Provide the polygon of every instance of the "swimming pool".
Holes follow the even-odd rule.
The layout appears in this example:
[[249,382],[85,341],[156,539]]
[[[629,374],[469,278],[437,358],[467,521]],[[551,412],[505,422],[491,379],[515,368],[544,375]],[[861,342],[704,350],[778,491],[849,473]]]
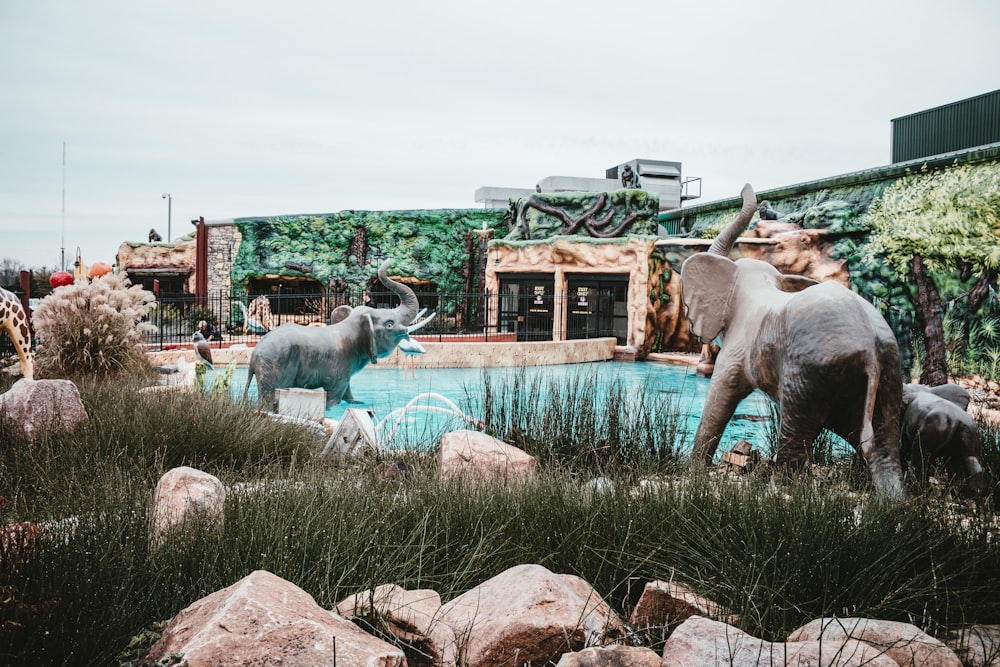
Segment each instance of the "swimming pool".
[[[406,375],[403,368],[366,368],[352,378],[351,387],[357,404],[343,403],[327,408],[326,417],[339,421],[348,407],[370,410],[383,435],[392,434],[402,441],[435,442],[445,431],[460,428],[476,428],[461,417],[445,414],[442,410],[451,408],[440,396],[473,420],[483,417],[474,413],[484,397],[484,372],[493,384],[508,383],[514,374],[523,373],[527,384],[536,378],[544,385],[554,382],[561,386],[570,386],[582,377],[593,377],[596,391],[602,391],[616,381],[626,388],[670,394],[671,403],[683,415],[678,428],[686,435],[682,438],[690,447],[708,391],[709,379],[697,376],[693,366],[648,362],[605,362],[529,367],[417,369],[415,377]],[[760,447],[765,439],[770,419],[770,400],[760,392],[754,392],[740,403],[725,432],[719,448],[720,453],[742,438]],[[235,369],[231,387],[234,398],[241,398],[246,380],[246,367]],[[256,399],[256,380],[248,391],[251,398]],[[211,385],[214,375],[210,370],[205,383]],[[415,399],[419,399],[410,409],[400,410]]]

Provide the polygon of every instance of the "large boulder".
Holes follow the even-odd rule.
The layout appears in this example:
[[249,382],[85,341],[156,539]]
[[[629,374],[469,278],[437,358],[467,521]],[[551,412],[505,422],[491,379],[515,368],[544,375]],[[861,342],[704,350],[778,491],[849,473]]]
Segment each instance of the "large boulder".
[[953,632],[946,643],[960,655],[968,667],[1000,667],[1000,625],[972,625]]
[[454,667],[457,658],[454,634],[450,626],[438,619],[441,606],[440,596],[433,590],[407,590],[395,584],[387,584],[351,596],[339,603],[334,610],[344,618],[361,618],[389,631],[397,638],[419,651],[437,667]]
[[171,536],[177,536],[208,523],[221,527],[224,515],[226,492],[220,480],[211,474],[188,467],[182,466],[166,472],[157,483],[153,496],[150,525],[150,546],[155,549],[160,546]]
[[664,645],[662,667],[689,667],[695,665],[702,667],[770,667],[774,665],[810,665],[816,667],[898,667],[896,662],[884,654],[882,650],[853,639],[814,641],[803,641],[782,643],[764,641],[728,624],[693,615],[673,632]]
[[440,619],[452,627],[458,644],[460,663],[466,667],[482,667],[505,664],[545,664],[556,661],[564,653],[616,641],[625,635],[625,626],[591,585],[576,576],[553,573],[541,565],[527,564],[511,568],[450,601],[441,608]]
[[630,623],[641,629],[671,626],[675,627],[693,615],[708,617],[734,625],[739,620],[727,609],[696,594],[683,584],[656,580],[647,583],[630,617]]
[[661,667],[661,657],[651,649],[644,647],[617,645],[603,647],[593,647],[575,652],[564,653],[555,667]]
[[147,667],[153,667],[162,658],[172,653],[182,654],[188,667],[206,667],[220,665],[281,665],[285,667],[311,667],[334,664],[379,667],[399,667],[406,664],[402,651],[366,633],[349,621],[332,612],[322,609],[309,594],[289,582],[266,571],[255,571],[234,584],[197,601],[177,614],[140,664]]
[[503,478],[524,479],[533,474],[537,465],[536,459],[520,449],[481,432],[462,429],[443,434],[438,456],[439,473],[445,477],[456,476],[473,479],[486,480],[498,477]]
[[892,621],[852,617],[846,618],[827,617],[814,620],[795,630],[788,637],[788,642],[816,640],[842,642],[848,639],[857,640],[878,648],[900,665],[920,665],[926,667],[962,667],[962,663],[956,654],[945,644],[925,633],[912,624]]
[[13,385],[10,390],[0,395],[0,418],[22,431],[29,441],[34,441],[42,432],[55,430],[73,431],[89,419],[75,384],[68,380],[30,380],[22,378]]

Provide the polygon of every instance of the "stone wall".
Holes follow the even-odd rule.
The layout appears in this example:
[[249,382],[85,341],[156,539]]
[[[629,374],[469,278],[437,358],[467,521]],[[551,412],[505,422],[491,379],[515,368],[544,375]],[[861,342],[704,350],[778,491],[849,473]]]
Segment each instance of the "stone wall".
[[220,293],[228,295],[232,293],[231,269],[234,259],[237,255],[242,238],[240,231],[232,222],[219,222],[217,223],[206,223],[208,242],[208,268],[209,272],[207,286],[209,294],[216,294]]

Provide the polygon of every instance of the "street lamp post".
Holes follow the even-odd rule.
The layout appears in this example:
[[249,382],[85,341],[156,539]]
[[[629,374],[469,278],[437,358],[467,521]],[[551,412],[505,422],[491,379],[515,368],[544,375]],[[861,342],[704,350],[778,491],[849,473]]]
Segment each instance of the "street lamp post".
[[167,243],[171,242],[171,217],[172,197],[170,193],[163,193],[161,198],[167,199],[168,203],[168,226]]

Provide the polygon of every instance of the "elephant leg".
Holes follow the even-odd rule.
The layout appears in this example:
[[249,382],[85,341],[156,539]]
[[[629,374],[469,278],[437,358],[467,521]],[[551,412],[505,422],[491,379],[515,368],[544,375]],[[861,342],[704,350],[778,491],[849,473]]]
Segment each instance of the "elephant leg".
[[342,400],[350,404],[360,404],[364,402],[354,398],[350,385],[348,384],[342,395]]
[[830,386],[841,379],[816,371],[804,381],[803,376],[809,376],[804,364],[802,370],[793,364],[786,367],[780,383],[780,393],[778,399],[781,419],[774,459],[775,466],[779,471],[800,472],[807,469],[813,444],[838,408],[830,399]]
[[696,433],[691,460],[710,465],[713,459],[725,429],[741,400],[750,394],[753,388],[745,379],[739,371],[720,371],[718,362],[710,385],[702,415]]
[[[863,415],[860,450],[868,466],[873,484],[878,492],[886,498],[900,500],[905,497],[900,450],[901,386],[894,372],[891,376],[881,379],[876,389],[869,388],[869,392],[874,392],[875,400],[871,410]],[[883,366],[882,374],[889,374],[888,370],[897,358],[893,356]]]
[[775,464],[777,469],[798,472],[806,469],[809,462],[809,453],[813,443],[820,434],[824,420],[821,415],[809,416],[804,418],[786,405],[781,405],[781,424],[775,458]]

